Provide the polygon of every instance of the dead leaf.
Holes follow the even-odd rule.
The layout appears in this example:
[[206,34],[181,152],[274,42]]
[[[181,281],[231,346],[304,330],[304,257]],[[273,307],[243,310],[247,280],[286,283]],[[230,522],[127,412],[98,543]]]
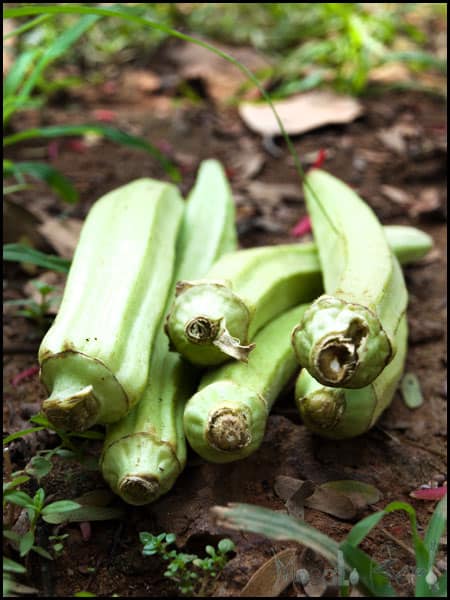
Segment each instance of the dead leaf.
[[369,75],[369,81],[376,83],[394,83],[411,81],[410,71],[404,63],[396,62],[391,62],[372,69]]
[[315,490],[315,484],[308,480],[303,482],[300,486],[286,502],[286,506],[289,515],[295,518],[304,521],[304,512],[305,500],[313,494]]
[[[381,493],[373,486],[358,481],[350,480],[342,480],[340,481],[328,482],[316,487],[312,494],[303,498],[304,506],[310,508],[332,515],[344,520],[352,520],[357,516],[358,512],[370,504],[377,502],[381,497]],[[275,481],[274,489],[277,495],[285,502],[288,509],[288,502],[294,509],[292,500],[295,498],[295,494],[300,491],[304,483],[302,480],[284,476],[278,476]]]
[[[224,102],[236,94],[241,86],[248,82],[248,78],[237,67],[211,52],[205,48],[191,44],[178,44],[172,49],[168,50],[168,55],[171,62],[175,64],[175,68],[184,80],[195,79],[202,79],[206,84],[208,95],[217,103]],[[251,71],[256,72],[270,66],[268,59],[261,54],[250,48],[239,48],[225,46],[214,41],[214,46],[218,49],[231,55],[242,63]]]
[[321,485],[321,489],[334,491],[346,496],[350,499],[355,507],[361,510],[368,505],[376,503],[382,498],[382,494],[375,486],[362,482],[354,480],[342,480],[338,481],[327,482]]
[[298,558],[296,549],[287,549],[278,553],[262,565],[254,574],[242,590],[239,596],[246,597],[277,597],[295,580],[297,569],[297,564]]
[[440,193],[438,189],[434,187],[430,187],[423,190],[420,195],[418,201],[413,204],[408,212],[412,218],[433,213],[441,209]]
[[408,193],[401,189],[393,186],[387,185],[381,185],[380,188],[384,196],[396,204],[403,207],[409,207],[412,201]]
[[283,199],[292,199],[297,201],[301,201],[303,197],[301,189],[297,184],[283,183],[269,183],[258,181],[253,181],[248,183],[245,187],[247,194],[262,208],[270,206],[272,208],[281,203]]
[[44,244],[44,238],[38,231],[40,221],[38,217],[27,208],[18,204],[6,196],[3,200],[3,243],[17,243],[21,239],[26,238],[33,247],[42,247]]
[[[328,91],[314,91],[294,96],[286,100],[282,100],[273,103],[287,132],[291,135],[296,135],[330,124],[349,123],[361,115],[363,111],[362,105],[353,98],[332,93]],[[239,115],[250,129],[266,137],[281,135],[278,123],[270,107],[266,104],[245,102],[239,105]]]
[[62,258],[72,259],[80,234],[83,223],[80,219],[69,218],[63,219],[52,218],[48,219],[38,227],[38,230],[46,239]]
[[147,69],[134,69],[136,70],[126,71],[122,80],[122,84],[126,90],[137,90],[144,93],[150,94],[159,90],[160,90],[162,84],[161,79],[156,73]]
[[420,128],[415,123],[404,120],[406,121],[396,123],[395,125],[389,128],[379,130],[376,135],[388,149],[393,151],[400,155],[407,154],[409,141],[413,139],[419,139],[420,135]]

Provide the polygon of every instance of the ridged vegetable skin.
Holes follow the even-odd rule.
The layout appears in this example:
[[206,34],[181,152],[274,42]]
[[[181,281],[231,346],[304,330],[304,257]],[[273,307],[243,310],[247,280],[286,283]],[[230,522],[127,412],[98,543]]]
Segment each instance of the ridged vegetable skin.
[[184,414],[184,429],[190,445],[201,456],[210,462],[224,463],[244,458],[254,452],[261,444],[264,434],[269,413],[274,402],[283,388],[295,373],[298,367],[290,341],[290,332],[308,306],[302,305],[288,311],[272,321],[255,336],[256,347],[249,357],[248,363],[230,362],[205,374],[200,382],[199,391],[188,401]]
[[[148,382],[138,405],[121,421],[108,427],[101,460],[102,474],[113,490],[129,504],[142,505],[152,502],[171,489],[186,463],[186,442],[183,430],[183,412],[187,400],[194,392],[199,379],[199,372],[174,353],[170,352],[161,321],[151,360]],[[214,261],[224,254],[237,248],[234,203],[229,185],[220,163],[209,159],[201,164],[195,185],[188,198],[177,246],[176,270],[172,285],[172,291],[180,278],[201,277]]]
[[349,187],[331,175],[319,169],[313,169],[307,176],[305,184],[305,196],[322,267],[325,293],[313,303],[293,333],[292,340],[300,365],[307,369],[314,378],[325,385],[339,387],[359,388],[370,384],[393,358],[396,352],[395,337],[399,323],[406,311],[408,297],[400,265],[390,249],[382,226],[369,206]]
[[397,351],[393,360],[371,384],[363,388],[357,389],[349,389],[329,387],[324,386],[312,378],[306,369],[302,369],[296,384],[295,396],[297,405],[305,425],[312,431],[323,437],[334,439],[343,439],[355,437],[368,431],[377,421],[383,412],[391,402],[403,373],[407,350],[407,320],[405,316],[401,319],[396,336]]
[[[256,332],[273,318],[297,304],[314,300],[323,290],[321,267],[316,245],[302,243],[248,249],[229,254],[215,263],[204,280],[179,282],[177,296],[167,319],[166,330],[175,350],[191,362],[203,366],[212,366],[220,364],[231,358],[246,361],[254,346],[251,342]],[[424,256],[431,246],[431,238],[423,232],[411,227],[387,226],[384,231],[391,248],[405,263]]]
[[99,423],[111,423],[123,417],[140,398],[146,384],[153,341],[163,313],[173,274],[176,241],[183,210],[183,201],[174,185],[148,179],[139,179],[108,193],[93,205],[84,224],[71,266],[61,305],[55,321],[43,339],[39,350],[40,376],[50,395],[43,403],[43,409],[52,423],[64,429],[80,431]]

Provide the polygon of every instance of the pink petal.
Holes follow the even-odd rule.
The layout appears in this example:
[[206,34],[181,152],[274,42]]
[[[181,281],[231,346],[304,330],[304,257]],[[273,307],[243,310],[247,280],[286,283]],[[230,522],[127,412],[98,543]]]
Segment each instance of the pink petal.
[[72,139],[67,142],[67,146],[69,149],[78,153],[83,153],[87,150],[87,146],[83,140],[79,139]]
[[321,168],[326,158],[326,150],[321,148],[318,152],[315,162],[311,165],[310,169],[319,168]]
[[291,231],[291,235],[295,237],[300,237],[312,231],[311,226],[311,221],[309,216],[303,216],[299,221],[293,228]]
[[39,372],[39,366],[33,366],[15,375],[11,381],[11,384],[15,387],[22,381],[29,378],[33,376]]
[[439,500],[443,498],[447,492],[447,486],[441,486],[441,487],[422,489],[416,490],[410,493],[410,497],[417,499],[426,500]]

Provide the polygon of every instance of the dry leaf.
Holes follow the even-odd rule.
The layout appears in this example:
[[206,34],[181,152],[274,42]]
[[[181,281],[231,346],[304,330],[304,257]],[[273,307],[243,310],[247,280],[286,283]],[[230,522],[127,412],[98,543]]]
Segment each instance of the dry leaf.
[[297,184],[283,183],[269,183],[258,181],[253,181],[248,183],[245,187],[246,193],[262,207],[267,207],[267,205],[273,207],[281,203],[282,199],[293,199],[299,201],[303,198],[301,188]]
[[288,549],[278,553],[262,565],[254,574],[242,590],[239,596],[246,597],[278,597],[295,579],[296,575],[298,558],[296,549]]
[[83,223],[81,220],[70,218],[63,219],[50,218],[40,225],[38,229],[60,256],[67,259],[72,259],[80,234]]
[[380,189],[384,196],[396,204],[400,206],[407,207],[411,205],[411,199],[408,193],[401,189],[393,186],[387,185],[381,185]]
[[[247,77],[237,67],[211,52],[205,48],[191,44],[178,45],[169,51],[169,58],[175,65],[176,70],[185,80],[192,79],[200,79],[205,82],[209,96],[218,103],[223,102],[236,94],[241,86],[249,81]],[[216,48],[231,55],[245,65],[251,71],[256,72],[270,66],[269,60],[251,48],[237,48],[213,43]]]
[[[362,105],[353,98],[336,94],[326,91],[314,91],[294,96],[286,100],[282,100],[273,103],[287,132],[291,135],[296,135],[330,124],[349,123],[361,115],[363,111]],[[280,129],[277,121],[270,107],[266,104],[245,102],[240,104],[239,109],[240,116],[251,130],[268,137],[280,135]]]
[[423,190],[420,195],[419,200],[413,204],[408,212],[410,216],[414,218],[420,215],[425,214],[433,213],[441,208],[440,194],[438,189],[434,187],[430,187]]

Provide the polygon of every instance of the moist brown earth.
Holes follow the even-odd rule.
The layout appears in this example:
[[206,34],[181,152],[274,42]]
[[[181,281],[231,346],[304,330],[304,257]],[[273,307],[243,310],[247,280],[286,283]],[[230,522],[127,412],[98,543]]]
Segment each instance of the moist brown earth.
[[[380,509],[393,500],[408,501],[416,508],[422,534],[436,503],[410,498],[409,493],[436,477],[446,476],[446,161],[444,104],[440,99],[423,93],[385,91],[361,100],[365,115],[349,125],[325,127],[293,139],[300,158],[311,164],[320,148],[327,152],[323,167],[355,188],[374,210],[383,224],[410,224],[431,234],[435,246],[429,257],[404,269],[409,295],[408,315],[410,339],[406,370],[418,376],[425,401],[415,411],[407,408],[399,392],[375,429],[358,438],[341,442],[323,440],[309,433],[302,424],[293,404],[292,385],[275,405],[262,447],[246,460],[224,465],[208,464],[191,452],[187,466],[170,493],[148,507],[130,507],[115,499],[113,505],[125,508],[123,520],[92,522],[89,536],[75,523],[62,527],[60,533],[68,533],[61,556],[50,563],[32,552],[26,560],[29,575],[21,581],[38,589],[40,596],[71,596],[82,589],[99,596],[177,597],[176,586],[164,577],[165,564],[159,558],[142,556],[139,531],[176,533],[178,548],[202,555],[205,545],[229,536],[236,542],[236,554],[209,589],[209,595],[236,596],[257,569],[277,552],[295,544],[217,528],[208,509],[231,502],[246,502],[282,511],[286,507],[273,490],[276,476],[285,475],[319,483],[343,479],[355,479],[375,485],[384,496],[372,509]],[[57,99],[39,113],[28,113],[21,118],[20,127],[42,124],[73,124],[93,122],[94,109],[107,109],[115,113],[114,125],[159,145],[176,162],[184,177],[179,187],[185,194],[193,183],[200,160],[217,157],[226,168],[235,195],[240,245],[244,247],[295,242],[290,230],[306,212],[301,192],[266,198],[263,187],[251,193],[251,182],[282,188],[287,182],[301,190],[298,175],[282,140],[274,140],[281,152],[274,157],[273,146],[246,129],[233,108],[218,107],[207,98],[201,103],[126,89],[117,84],[114,95],[95,85]],[[146,153],[101,140],[80,149],[61,140],[53,165],[72,180],[81,196],[78,205],[68,206],[39,183],[9,198],[41,220],[63,214],[82,220],[95,200],[112,189],[140,177],[168,178],[158,163]],[[37,350],[42,333],[32,321],[16,316],[9,306],[4,315],[4,432],[8,434],[30,426],[27,418],[37,413],[46,394],[36,375],[12,385],[13,377],[37,363]],[[360,546],[389,571],[400,596],[412,595],[414,559],[408,550],[412,543],[407,515],[398,511],[386,518]],[[86,492],[105,487],[99,472],[73,461],[56,458],[53,470],[39,483],[53,500],[74,498]],[[12,470],[24,468],[36,451],[56,445],[56,436],[42,431],[9,444]],[[306,507],[304,520],[339,542],[353,524]],[[15,263],[4,265],[4,298],[24,298],[23,287],[31,276]],[[39,141],[15,147],[7,157],[24,160],[47,159],[48,147]],[[54,535],[56,527],[44,524],[38,531],[40,543],[47,548],[47,535]],[[403,145],[389,144],[380,132],[386,130],[393,138],[401,125]],[[298,583],[285,589],[288,596],[305,595]],[[405,198],[400,199],[384,185],[403,190]],[[40,250],[56,252],[49,244],[41,240]],[[90,452],[95,456],[101,446],[92,445]],[[18,225],[6,219],[6,228]]]

